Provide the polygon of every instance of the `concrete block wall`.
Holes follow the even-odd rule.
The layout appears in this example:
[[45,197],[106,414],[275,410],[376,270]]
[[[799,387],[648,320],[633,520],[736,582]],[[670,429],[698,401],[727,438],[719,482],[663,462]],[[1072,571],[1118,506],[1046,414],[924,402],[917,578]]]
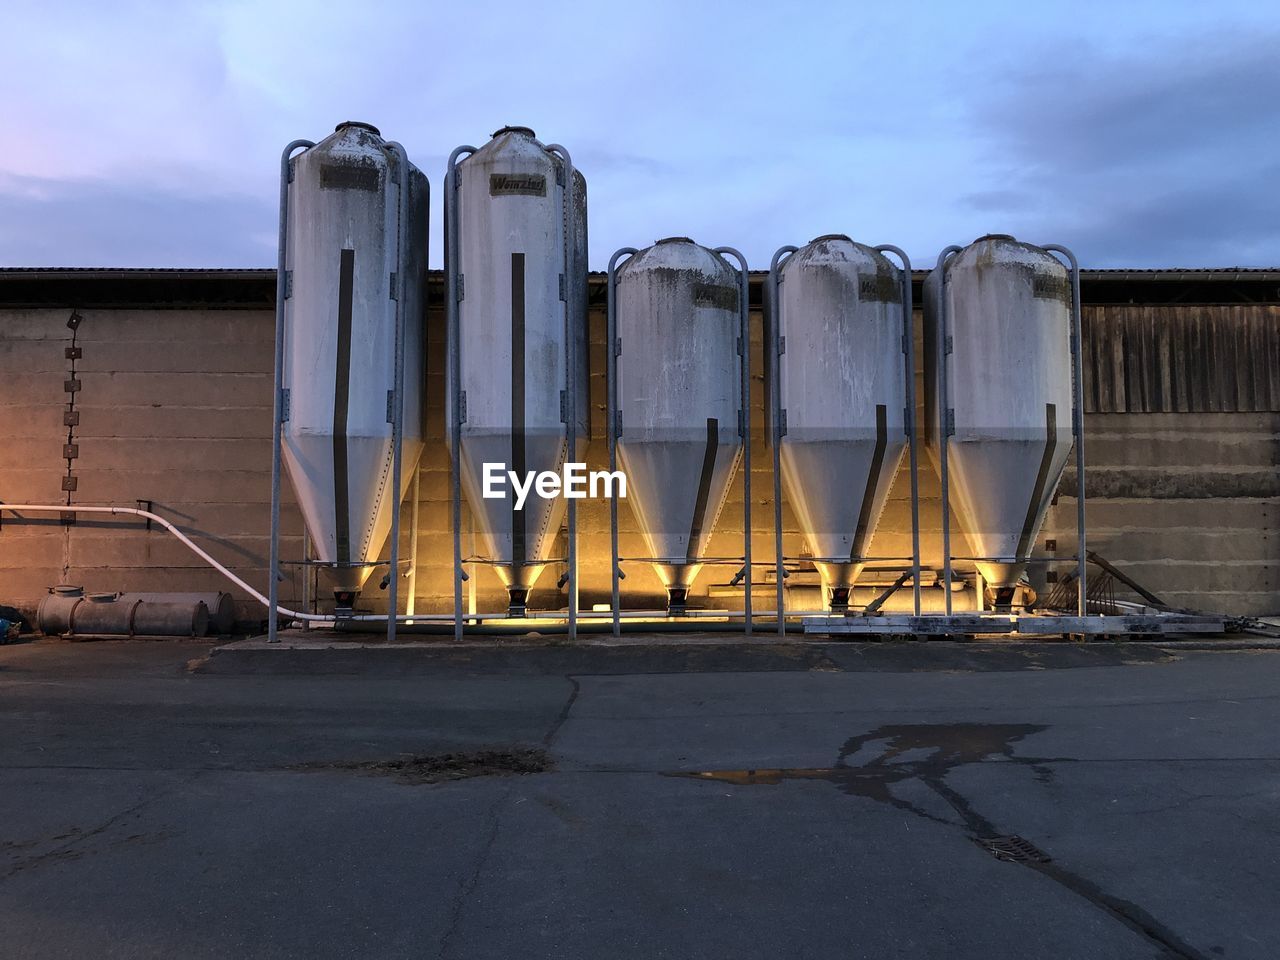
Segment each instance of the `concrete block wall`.
[[[76,444],[74,503],[135,505],[142,498],[244,578],[265,590],[267,580],[273,313],[268,310],[188,309],[80,310]],[[1092,547],[1174,604],[1252,615],[1280,613],[1277,532],[1280,491],[1276,471],[1280,415],[1261,413],[1091,414],[1087,417]],[[162,531],[149,531],[133,520],[79,522],[65,527],[56,517],[16,521],[5,515],[0,531],[0,602],[32,610],[51,583],[76,582],[94,590],[226,590],[224,579]],[[0,500],[64,502],[66,381],[69,309],[2,309],[0,327]],[[434,307],[427,318],[427,449],[420,472],[415,606],[418,613],[452,610],[449,461],[444,439],[443,317]],[[752,317],[752,540],[760,607],[772,607],[773,526],[771,453],[765,442],[761,317]],[[609,600],[608,502],[580,502],[581,595],[584,606]],[[904,557],[910,553],[909,481],[904,460],[870,549],[875,556]],[[592,469],[606,467],[603,309],[591,311]],[[940,566],[941,540],[938,479],[923,448],[920,457],[922,552],[926,566]],[[1071,468],[1036,547],[1055,539],[1058,557],[1075,549]],[[741,555],[742,474],[738,475],[709,548],[717,556]],[[656,607],[663,601],[661,584],[646,563],[629,562],[623,592],[628,607]],[[708,605],[739,608],[742,596],[728,587],[735,566],[707,566],[694,591]],[[465,599],[479,611],[502,610],[506,597],[493,570],[474,563]],[[286,561],[302,559],[302,524],[285,484],[282,555]],[[536,607],[560,608],[565,598],[554,586],[563,568],[551,565],[530,598]],[[626,503],[620,509],[621,554],[638,557],[646,551]],[[285,564],[282,603],[301,604],[305,578],[298,567]],[[805,551],[794,516],[784,504],[785,550],[797,558]],[[234,589],[245,624],[263,621],[262,608]],[[385,606],[375,577],[362,602],[375,611]],[[464,506],[464,554],[480,552]],[[815,575],[794,576],[797,600],[812,591]],[[405,504],[401,556],[411,552],[409,505]]]
[[[62,417],[70,396],[64,389],[71,363],[64,354],[72,339],[68,309],[7,310],[0,314],[0,368],[13,374],[0,376],[0,500],[21,502],[135,506],[143,499],[248,582],[265,586],[268,548],[273,313],[236,310],[81,310],[75,341],[82,354],[75,362],[77,426],[70,428],[78,455],[68,463],[77,488],[69,494],[61,488],[69,467],[63,449],[69,434]],[[0,518],[0,601],[32,612],[49,585],[68,581],[95,591],[207,591],[227,589],[230,584],[174,538],[133,518],[87,519],[65,526],[56,515],[31,515],[18,520],[9,513]],[[301,549],[301,520],[289,497],[282,512],[284,556],[297,556]],[[299,598],[301,577],[287,566],[282,598]],[[258,605],[242,601],[239,614],[247,620],[265,620]]]

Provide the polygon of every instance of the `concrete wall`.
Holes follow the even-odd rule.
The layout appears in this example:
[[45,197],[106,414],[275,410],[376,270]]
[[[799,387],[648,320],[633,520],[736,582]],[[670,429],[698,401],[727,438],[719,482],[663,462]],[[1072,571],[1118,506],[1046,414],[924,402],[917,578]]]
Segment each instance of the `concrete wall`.
[[[272,313],[259,309],[84,310],[75,338],[83,356],[69,361],[68,309],[0,310],[0,500],[66,502],[68,430],[79,454],[70,464],[74,503],[133,505],[142,498],[244,577],[265,590],[269,494]],[[1087,416],[1092,547],[1174,604],[1244,614],[1280,614],[1277,463],[1280,415],[1272,413],[1142,413]],[[162,531],[148,531],[135,521],[62,523],[56,518],[15,520],[7,514],[0,529],[0,602],[32,609],[51,583],[75,582],[94,590],[223,590],[226,582]],[[428,316],[428,445],[420,480],[416,609],[421,612],[452,610],[448,456],[443,439],[443,323],[437,308]],[[762,606],[772,606],[772,479],[770,451],[763,441],[762,323],[753,316],[753,541]],[[583,604],[608,601],[608,503],[581,502],[581,587]],[[910,553],[909,481],[901,471],[870,549],[875,556],[904,557]],[[597,308],[591,313],[593,437],[588,460],[596,468],[607,464],[604,437],[604,314]],[[921,450],[922,546],[925,565],[938,565],[941,554],[937,478]],[[710,547],[720,556],[741,554],[742,478],[738,478]],[[1074,500],[1067,495],[1070,474],[1037,546],[1055,539],[1058,557],[1074,550]],[[659,605],[664,591],[646,563],[627,563],[624,596],[628,606]],[[705,568],[694,591],[716,606],[741,607],[740,592],[729,587],[733,566]],[[505,595],[491,570],[472,566],[475,609],[501,610]],[[287,561],[302,558],[301,524],[285,489],[282,554]],[[802,570],[792,578],[791,606],[816,603],[816,574]],[[622,555],[644,554],[635,524],[625,503],[620,510]],[[537,608],[561,605],[553,587],[560,571],[551,567],[530,599]],[[298,567],[286,566],[281,602],[302,603],[305,583]],[[80,423],[70,429],[62,424],[69,397],[64,386],[74,361]],[[787,554],[800,557],[804,548],[789,508],[784,513]],[[241,595],[240,615],[260,621],[262,609]],[[382,602],[374,580],[364,603],[377,610]],[[402,556],[410,552],[409,511],[406,504]],[[893,574],[872,572],[867,582],[892,580]]]

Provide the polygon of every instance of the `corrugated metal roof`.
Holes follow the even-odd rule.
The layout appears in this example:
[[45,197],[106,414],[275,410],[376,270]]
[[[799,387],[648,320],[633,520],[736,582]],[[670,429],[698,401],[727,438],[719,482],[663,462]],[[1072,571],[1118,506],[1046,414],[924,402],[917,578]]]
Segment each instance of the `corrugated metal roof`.
[[[56,267],[0,267],[0,278],[13,274],[57,279],[65,276],[107,279],[145,279],[150,276],[173,280],[187,274],[196,277],[212,276],[230,279],[240,278],[259,280],[275,275],[275,268],[252,268]],[[1223,281],[1242,280],[1257,281],[1280,280],[1280,266],[1274,267],[1155,268],[1118,268],[1082,269],[1081,276],[1095,279],[1188,281],[1219,280]],[[912,276],[921,277],[928,275],[928,269],[915,269]],[[766,270],[751,270],[753,276],[767,276]],[[592,271],[591,276],[605,277],[605,271]],[[443,270],[429,270],[430,275],[441,275]]]

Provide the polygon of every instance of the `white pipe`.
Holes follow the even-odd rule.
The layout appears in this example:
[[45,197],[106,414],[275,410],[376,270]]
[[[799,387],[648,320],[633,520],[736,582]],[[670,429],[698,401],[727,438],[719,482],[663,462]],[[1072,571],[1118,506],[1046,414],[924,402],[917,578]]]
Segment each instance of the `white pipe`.
[[[140,509],[118,506],[99,506],[20,504],[0,503],[0,511],[58,513],[91,513],[113,515],[134,515],[159,524],[171,533],[194,553],[263,605],[270,607],[270,599],[238,576],[195,543],[165,518],[154,513]],[[309,614],[278,606],[280,612],[293,619],[321,623],[337,623],[337,618],[330,615]],[[386,621],[387,615],[360,615],[342,618],[343,622],[352,621]],[[409,615],[400,615],[396,620],[408,620]]]

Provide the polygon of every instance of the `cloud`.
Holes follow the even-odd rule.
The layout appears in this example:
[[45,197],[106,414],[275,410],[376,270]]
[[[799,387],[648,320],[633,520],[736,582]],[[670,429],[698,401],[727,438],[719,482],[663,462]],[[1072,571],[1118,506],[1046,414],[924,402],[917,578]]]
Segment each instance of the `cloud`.
[[1097,53],[1084,48],[1068,63],[1053,69],[1027,67],[1005,79],[1003,94],[987,105],[971,105],[974,127],[987,143],[985,160],[1002,186],[967,191],[962,206],[1001,221],[1018,232],[1062,239],[1090,266],[1244,266],[1273,264],[1280,260],[1280,200],[1273,188],[1278,169],[1274,159],[1280,122],[1279,31],[1201,37],[1193,46],[1185,39],[1150,45],[1140,54]]
[[149,184],[98,180],[65,180],[12,176],[0,178],[0,221],[6,228],[0,235],[0,266],[236,267],[267,267],[275,264],[277,214],[272,200],[240,194],[205,195],[157,188]]

